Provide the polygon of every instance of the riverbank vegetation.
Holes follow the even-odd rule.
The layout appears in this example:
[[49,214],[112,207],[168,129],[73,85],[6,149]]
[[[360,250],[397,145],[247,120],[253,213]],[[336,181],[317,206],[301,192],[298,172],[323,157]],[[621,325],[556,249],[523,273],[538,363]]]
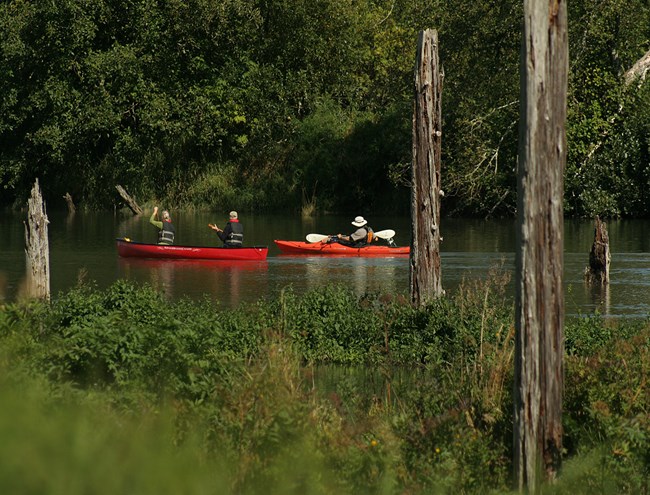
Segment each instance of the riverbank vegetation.
[[[170,302],[151,288],[120,281],[102,291],[83,285],[44,303],[14,303],[0,306],[0,428],[2,432],[0,490],[7,493],[244,493],[356,494],[451,493],[511,493],[513,306],[504,296],[507,278],[495,272],[488,283],[467,281],[453,294],[417,310],[399,295],[369,294],[359,297],[342,287],[328,286],[298,296],[288,287],[278,299],[226,310],[210,300]],[[565,461],[559,480],[543,493],[642,493],[647,490],[650,446],[649,396],[650,330],[646,321],[609,321],[595,315],[567,321],[564,393]]]
[[[161,201],[173,208],[299,209],[305,197],[321,211],[408,211],[413,73],[417,32],[428,27],[440,30],[440,57],[445,73],[443,97],[443,210],[447,214],[511,215],[515,210],[521,2],[429,1],[422,2],[377,0],[163,1],[60,0],[52,3],[11,0],[0,3],[0,180],[2,205],[23,205],[37,176],[50,206],[63,205],[62,196],[68,191],[79,207],[111,208],[119,200],[113,186],[120,183],[141,202]],[[577,0],[568,4],[570,60],[565,211],[568,215],[647,216],[650,212],[646,194],[650,180],[650,84],[624,75],[650,48],[650,6],[641,0]]]

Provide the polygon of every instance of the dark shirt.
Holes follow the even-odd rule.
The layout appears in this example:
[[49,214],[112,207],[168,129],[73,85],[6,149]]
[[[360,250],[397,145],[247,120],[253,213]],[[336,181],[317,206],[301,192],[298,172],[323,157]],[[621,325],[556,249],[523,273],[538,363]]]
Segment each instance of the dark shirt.
[[241,247],[243,244],[243,227],[241,223],[239,223],[238,219],[231,219],[226,225],[222,231],[217,233],[217,234],[227,247]]

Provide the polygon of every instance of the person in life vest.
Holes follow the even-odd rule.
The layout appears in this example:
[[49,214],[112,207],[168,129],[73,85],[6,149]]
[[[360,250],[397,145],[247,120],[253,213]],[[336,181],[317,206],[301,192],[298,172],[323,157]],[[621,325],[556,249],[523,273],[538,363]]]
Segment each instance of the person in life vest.
[[156,205],[150,218],[150,223],[157,227],[159,229],[158,240],[158,244],[170,245],[174,245],[175,229],[169,213],[166,209],[162,211],[162,221],[157,220],[158,208]]
[[338,234],[334,240],[336,242],[353,247],[361,247],[369,244],[375,240],[373,230],[367,225],[367,221],[361,216],[358,216],[350,223],[358,229],[349,235]]
[[213,224],[208,224],[209,227],[217,232],[217,234],[226,247],[243,247],[243,232],[244,234],[243,226],[238,219],[238,213],[232,210],[229,214],[229,219],[223,230]]

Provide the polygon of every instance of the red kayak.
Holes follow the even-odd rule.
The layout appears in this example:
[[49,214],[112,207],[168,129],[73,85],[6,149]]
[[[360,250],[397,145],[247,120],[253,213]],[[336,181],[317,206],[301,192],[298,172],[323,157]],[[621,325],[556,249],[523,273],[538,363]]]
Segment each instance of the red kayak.
[[319,242],[311,243],[299,241],[294,241],[274,240],[275,243],[283,253],[292,254],[323,255],[341,255],[364,256],[384,256],[407,255],[410,253],[410,247],[393,247],[382,245],[371,245],[357,248],[346,246],[342,244],[334,242],[330,243],[324,242]]
[[255,261],[266,260],[268,252],[268,246],[241,247],[237,248],[213,247],[203,247],[172,245],[149,244],[130,241],[131,240],[121,238],[117,240],[117,246],[118,254],[123,257],[156,258],[163,259],[230,260],[251,260]]

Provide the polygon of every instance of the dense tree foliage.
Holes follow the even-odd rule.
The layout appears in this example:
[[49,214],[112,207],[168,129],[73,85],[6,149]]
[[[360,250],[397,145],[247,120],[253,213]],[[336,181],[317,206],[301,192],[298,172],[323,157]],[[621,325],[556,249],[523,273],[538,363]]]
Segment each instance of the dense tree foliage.
[[[519,99],[519,56],[522,4],[518,1],[363,0],[60,0],[56,2],[9,0],[0,4],[0,166],[1,204],[22,203],[36,176],[49,199],[58,201],[66,191],[81,205],[107,207],[118,201],[113,186],[119,182],[141,201],[164,200],[174,206],[257,208],[298,207],[307,197],[323,210],[408,210],[414,51],[419,30],[429,28],[439,29],[441,58],[445,73],[443,96],[443,181],[447,195],[442,209],[448,214],[509,215],[514,211]],[[578,215],[642,216],[650,213],[645,191],[650,182],[650,89],[643,79],[626,85],[622,74],[650,48],[650,7],[641,0],[579,0],[569,5],[570,52],[569,157],[566,179],[567,213]]]

